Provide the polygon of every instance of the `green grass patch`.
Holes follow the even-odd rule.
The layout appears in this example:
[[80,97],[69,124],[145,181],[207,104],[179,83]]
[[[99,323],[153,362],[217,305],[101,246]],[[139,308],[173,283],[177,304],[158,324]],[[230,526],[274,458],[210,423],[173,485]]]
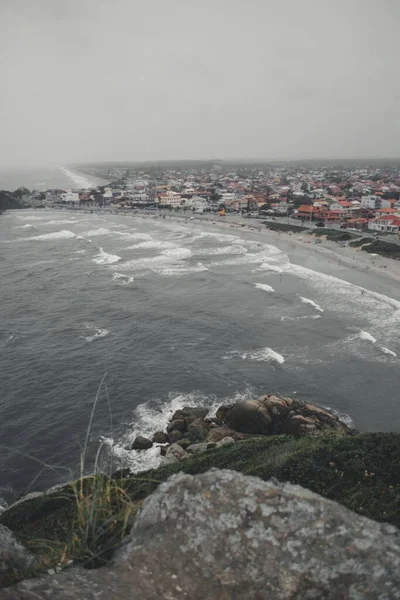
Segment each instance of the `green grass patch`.
[[203,473],[211,468],[228,469],[267,480],[272,477],[301,485],[354,511],[379,521],[385,521],[400,527],[400,434],[382,433],[369,434],[341,437],[310,437],[272,436],[241,441],[233,445],[216,448],[177,464],[170,465],[135,475],[123,470],[110,477],[103,475],[85,478],[50,495],[34,498],[21,503],[0,515],[0,522],[13,530],[27,548],[40,555],[40,564],[48,568],[71,561],[90,567],[95,567],[106,563],[131,527],[136,513],[143,500],[171,475],[182,471],[191,474]]
[[264,221],[263,224],[265,224],[267,228],[271,230],[272,231],[277,231],[299,233],[307,230],[307,228],[300,226],[286,224],[268,221]]
[[349,246],[354,247],[359,247],[365,244],[367,244],[371,243],[375,241],[374,238],[370,237],[362,237],[362,238],[352,241],[349,244]]
[[374,254],[375,253],[385,257],[392,258],[397,259],[395,260],[400,260],[400,245],[392,243],[379,240],[375,240],[369,245],[362,248],[366,252]]

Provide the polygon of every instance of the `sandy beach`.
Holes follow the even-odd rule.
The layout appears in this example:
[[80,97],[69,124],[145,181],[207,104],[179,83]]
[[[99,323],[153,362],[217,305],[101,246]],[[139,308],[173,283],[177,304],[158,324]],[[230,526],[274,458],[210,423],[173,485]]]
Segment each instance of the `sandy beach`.
[[[368,253],[358,248],[354,248],[348,245],[341,246],[337,243],[305,231],[298,234],[290,232],[277,232],[268,229],[258,221],[246,219],[238,216],[213,217],[195,215],[191,222],[206,224],[224,230],[228,229],[235,230],[235,234],[246,233],[265,243],[274,243],[280,247],[285,246],[293,251],[300,248],[322,256],[333,266],[345,267],[368,273],[373,273],[384,278],[400,283],[400,261]],[[174,215],[165,217],[179,222],[183,220],[189,221],[188,217]],[[322,241],[318,244],[314,243],[317,239]]]

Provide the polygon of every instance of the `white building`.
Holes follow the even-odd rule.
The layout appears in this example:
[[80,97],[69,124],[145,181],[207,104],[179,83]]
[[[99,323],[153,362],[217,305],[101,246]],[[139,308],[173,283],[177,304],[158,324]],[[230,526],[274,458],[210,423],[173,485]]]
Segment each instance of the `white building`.
[[388,215],[384,215],[386,216],[381,216],[368,222],[368,229],[374,231],[393,233],[399,233],[400,225],[400,219],[398,216]]
[[74,192],[71,190],[69,190],[61,194],[61,199],[63,202],[70,203],[79,203],[79,194],[78,192]]
[[174,207],[180,206],[184,203],[184,199],[176,192],[170,190],[160,195],[158,199],[159,204],[166,205]]
[[374,210],[380,207],[381,200],[378,196],[374,195],[370,195],[366,196],[363,195],[361,199],[361,207],[365,209],[369,209]]
[[207,201],[203,198],[199,196],[193,196],[192,198],[188,199],[185,200],[185,206],[186,206],[197,209],[200,208],[204,208],[208,206]]

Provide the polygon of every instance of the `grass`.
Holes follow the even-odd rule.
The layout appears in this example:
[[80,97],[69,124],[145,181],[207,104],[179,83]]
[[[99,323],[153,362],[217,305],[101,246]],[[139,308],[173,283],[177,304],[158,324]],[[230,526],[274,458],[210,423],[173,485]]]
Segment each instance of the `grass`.
[[349,246],[354,247],[359,247],[365,245],[363,244],[368,244],[373,242],[375,241],[374,238],[370,237],[362,237],[362,238],[355,240],[349,243]]
[[331,436],[313,437],[271,436],[245,440],[232,445],[209,450],[203,454],[194,456],[181,463],[165,466],[136,475],[131,475],[128,470],[121,470],[113,474],[102,473],[98,467],[101,447],[96,455],[94,475],[84,476],[89,434],[101,387],[106,384],[104,376],[93,406],[81,459],[81,475],[75,482],[67,484],[55,492],[21,502],[0,515],[0,522],[11,529],[25,546],[39,557],[36,565],[27,573],[10,574],[3,585],[9,585],[24,577],[30,577],[51,569],[61,569],[72,562],[91,568],[99,567],[107,563],[131,529],[138,510],[145,498],[170,476],[181,471],[191,474],[203,473],[213,467],[233,470],[267,480],[274,477],[280,480],[299,484],[321,495],[336,501],[354,511],[379,521],[386,521],[400,527],[400,434],[380,433],[338,437]]
[[376,240],[361,249],[369,253],[378,254],[382,256],[395,259],[400,261],[400,245],[392,243],[379,240]]
[[300,226],[286,224],[268,221],[263,221],[263,224],[265,224],[267,228],[273,231],[278,231],[299,233],[307,230],[307,228]]

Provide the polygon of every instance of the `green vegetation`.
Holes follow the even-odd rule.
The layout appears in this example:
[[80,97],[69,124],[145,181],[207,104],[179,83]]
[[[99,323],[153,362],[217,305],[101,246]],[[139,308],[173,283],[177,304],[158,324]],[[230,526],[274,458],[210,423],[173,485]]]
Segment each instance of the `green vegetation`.
[[328,229],[323,228],[310,231],[310,234],[313,234],[319,237],[326,236],[326,239],[330,241],[340,242],[341,241],[347,241],[355,237],[354,234],[349,233],[342,230],[334,229]]
[[365,244],[368,244],[374,242],[374,238],[370,237],[362,237],[362,238],[355,240],[349,243],[349,246],[354,247],[359,247]]
[[280,223],[268,221],[263,221],[263,224],[265,224],[267,228],[273,231],[293,232],[296,233],[302,232],[307,230],[307,228],[299,226]]
[[126,471],[116,472],[112,478],[102,475],[84,478],[50,495],[33,498],[17,505],[0,516],[0,522],[15,532],[25,546],[41,557],[41,563],[46,569],[57,564],[65,565],[71,560],[89,567],[105,564],[131,527],[136,512],[142,501],[170,476],[181,471],[192,474],[201,473],[213,467],[233,470],[267,480],[272,477],[298,484],[335,501],[365,516],[400,526],[400,434],[376,433],[342,437],[308,437],[274,436],[252,439],[211,450],[182,462],[132,476]]
[[24,192],[26,188],[21,188],[13,192],[9,192],[0,190],[0,210],[19,209],[25,208],[29,208],[29,205],[21,201],[22,192]]
[[400,245],[388,242],[380,241],[381,240],[376,240],[361,249],[369,253],[375,253],[385,257],[392,258],[400,261]]

